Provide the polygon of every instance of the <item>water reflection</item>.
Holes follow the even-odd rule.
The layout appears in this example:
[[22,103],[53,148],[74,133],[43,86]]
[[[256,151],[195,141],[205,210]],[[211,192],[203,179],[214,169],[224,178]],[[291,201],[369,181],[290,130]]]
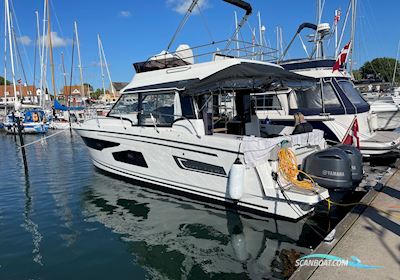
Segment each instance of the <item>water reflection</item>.
[[151,278],[162,279],[196,279],[228,277],[234,279],[288,278],[294,270],[294,263],[298,256],[311,252],[302,238],[309,228],[305,221],[296,223],[272,219],[264,219],[247,214],[241,215],[235,211],[206,204],[199,204],[191,200],[144,188],[131,185],[129,183],[112,179],[98,173],[94,176],[92,185],[85,194],[84,202],[85,214],[89,221],[100,222],[119,235],[131,253],[135,262],[145,269]]
[[30,190],[31,189],[30,185],[29,172],[28,166],[25,161],[24,170],[25,184],[24,188],[25,200],[25,204],[23,213],[24,221],[22,225],[23,228],[32,235],[32,242],[33,246],[32,253],[34,262],[42,266],[43,266],[43,259],[40,250],[40,245],[42,240],[42,236],[39,230],[38,224],[37,224],[30,218],[32,209],[32,198]]

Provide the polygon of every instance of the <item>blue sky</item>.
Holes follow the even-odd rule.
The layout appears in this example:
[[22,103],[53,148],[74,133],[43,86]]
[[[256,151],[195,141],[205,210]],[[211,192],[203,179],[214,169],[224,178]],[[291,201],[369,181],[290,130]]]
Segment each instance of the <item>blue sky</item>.
[[[96,35],[100,33],[113,81],[130,81],[134,73],[132,62],[145,60],[150,56],[158,53],[165,49],[171,37],[182,18],[183,0],[112,0],[83,0],[50,0],[52,15],[52,28],[57,35],[54,51],[57,87],[61,87],[63,83],[61,67],[61,51],[65,54],[67,72],[70,72],[73,31],[73,20],[78,22],[85,81],[97,87],[101,87],[101,79]],[[398,14],[400,10],[400,1],[394,0],[359,0],[358,23],[355,56],[356,67],[361,66],[365,61],[378,56],[386,56],[395,57],[400,33]],[[263,23],[267,27],[266,36],[272,46],[276,46],[275,26],[282,26],[284,41],[288,43],[301,22],[315,22],[315,0],[250,0],[254,12],[249,22],[252,27],[257,27],[256,13],[260,10]],[[193,46],[227,38],[232,34],[234,26],[233,12],[236,10],[240,16],[243,12],[220,0],[202,0],[202,13],[193,15],[179,35],[175,47],[182,42]],[[17,35],[20,39],[20,46],[28,81],[32,83],[34,58],[36,21],[35,16],[36,9],[43,15],[43,1],[12,0],[20,31]],[[344,15],[349,0],[326,0],[322,22],[332,23],[335,9],[341,8]],[[304,57],[304,52],[297,41],[289,53],[291,58]],[[250,27],[245,26],[242,31],[242,36],[251,41]],[[79,81],[78,69],[74,69],[74,83]],[[204,21],[211,32],[212,39],[207,31]],[[350,40],[347,33],[343,44]],[[22,78],[22,74],[17,74],[17,78]]]

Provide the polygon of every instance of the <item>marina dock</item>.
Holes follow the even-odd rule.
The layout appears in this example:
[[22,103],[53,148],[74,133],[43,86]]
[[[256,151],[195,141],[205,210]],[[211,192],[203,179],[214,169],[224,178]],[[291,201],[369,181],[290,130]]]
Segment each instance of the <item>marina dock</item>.
[[384,267],[375,269],[364,269],[349,267],[331,267],[325,266],[321,267],[305,266],[301,267],[294,273],[290,279],[294,280],[301,279],[354,279],[396,279],[400,273],[400,172],[400,161],[398,161],[395,168],[382,178],[381,184],[373,190],[372,188],[361,201],[362,204],[357,206],[337,225],[335,239],[330,243],[322,242],[311,254],[328,254],[346,259],[355,256],[361,260],[363,264]]

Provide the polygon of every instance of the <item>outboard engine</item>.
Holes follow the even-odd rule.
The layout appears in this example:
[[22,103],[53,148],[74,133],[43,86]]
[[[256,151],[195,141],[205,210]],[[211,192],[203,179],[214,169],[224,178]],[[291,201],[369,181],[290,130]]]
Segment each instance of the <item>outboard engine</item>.
[[313,178],[321,186],[329,190],[330,194],[333,192],[342,192],[353,191],[352,167],[351,169],[352,164],[351,160],[347,153],[342,149],[333,147],[312,154],[305,158],[303,162],[302,170]]
[[346,152],[351,161],[352,179],[354,188],[358,186],[362,180],[363,178],[363,163],[362,158],[363,158],[361,153],[356,147],[349,145],[345,145],[341,144],[334,147],[341,149]]

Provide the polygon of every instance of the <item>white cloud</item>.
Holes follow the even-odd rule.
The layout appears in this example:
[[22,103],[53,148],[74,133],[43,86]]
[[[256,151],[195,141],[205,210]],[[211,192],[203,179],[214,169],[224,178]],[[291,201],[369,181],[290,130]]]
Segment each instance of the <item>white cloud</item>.
[[131,12],[126,10],[123,10],[119,12],[119,16],[122,17],[126,17],[124,18],[131,17]]
[[[51,32],[51,36],[52,46],[55,48],[60,47],[64,47],[68,45],[72,44],[72,40],[70,39],[59,37],[58,33],[56,32]],[[47,33],[44,37],[45,43],[47,46],[49,43],[48,37]],[[40,37],[38,41],[39,44],[42,44],[43,41],[43,37]]]
[[[167,1],[167,5],[180,14],[185,14],[189,8],[193,1],[191,0],[165,0]],[[201,10],[203,10],[208,7],[208,0],[199,0],[196,7],[194,8],[193,13],[195,13],[195,14],[199,12],[198,8],[199,6]]]
[[27,46],[31,44],[32,43],[32,39],[28,36],[24,35],[25,36],[22,36],[18,38],[17,39],[18,42],[23,45]]

